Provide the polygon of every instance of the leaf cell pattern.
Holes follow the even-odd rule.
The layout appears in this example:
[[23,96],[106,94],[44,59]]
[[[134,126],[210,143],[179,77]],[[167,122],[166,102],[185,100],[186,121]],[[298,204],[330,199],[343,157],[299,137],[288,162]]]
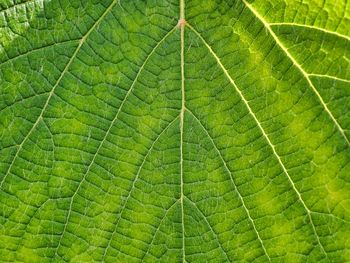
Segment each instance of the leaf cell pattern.
[[106,0],[3,0],[0,5],[0,258],[2,262],[314,262],[348,262],[350,257],[350,2],[325,0],[166,0],[128,1]]

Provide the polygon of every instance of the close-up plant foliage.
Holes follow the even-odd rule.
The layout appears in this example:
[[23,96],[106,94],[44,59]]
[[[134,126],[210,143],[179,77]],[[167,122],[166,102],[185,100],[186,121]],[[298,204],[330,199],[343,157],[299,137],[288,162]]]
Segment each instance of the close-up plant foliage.
[[0,262],[335,262],[350,262],[350,0],[43,0],[0,0]]

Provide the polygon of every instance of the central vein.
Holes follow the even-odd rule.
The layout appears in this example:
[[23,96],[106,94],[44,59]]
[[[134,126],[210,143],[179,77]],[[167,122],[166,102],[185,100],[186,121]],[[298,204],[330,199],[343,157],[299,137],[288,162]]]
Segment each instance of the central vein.
[[185,239],[184,216],[184,207],[183,200],[184,202],[183,185],[183,131],[184,123],[185,101],[185,87],[184,64],[184,37],[185,23],[186,25],[185,18],[185,5],[184,0],[180,0],[180,19],[178,25],[180,27],[181,41],[181,83],[182,103],[180,115],[180,135],[181,139],[180,146],[180,164],[181,194],[180,198],[181,204],[182,226],[182,261],[185,262]]

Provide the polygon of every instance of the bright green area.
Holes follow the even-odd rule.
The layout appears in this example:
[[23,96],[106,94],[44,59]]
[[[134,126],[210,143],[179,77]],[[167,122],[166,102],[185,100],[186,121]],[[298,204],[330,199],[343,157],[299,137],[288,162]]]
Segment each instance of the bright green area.
[[[93,0],[1,0],[0,5],[0,262],[9,262],[334,262],[349,262],[350,256],[350,2],[346,0],[207,0],[137,0],[133,1]],[[183,9],[187,25],[181,30],[177,25]]]

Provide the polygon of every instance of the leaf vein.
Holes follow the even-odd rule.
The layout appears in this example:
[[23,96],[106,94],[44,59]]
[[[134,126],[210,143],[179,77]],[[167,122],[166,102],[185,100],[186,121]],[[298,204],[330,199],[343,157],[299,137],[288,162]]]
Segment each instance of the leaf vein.
[[144,165],[147,159],[147,158],[152,151],[155,145],[159,139],[168,129],[178,118],[178,116],[166,126],[156,138],[151,145],[143,159],[143,160],[138,170],[134,179],[133,180],[131,187],[128,191],[128,194],[119,213],[118,212],[119,216],[115,225],[115,227],[113,231],[105,249],[104,250],[102,261],[104,261],[105,257],[108,252],[109,248],[111,247],[111,243],[115,234],[117,231],[119,224],[121,218],[131,195],[137,181]]
[[192,201],[189,197],[185,196],[185,199],[193,205],[203,218],[209,228],[212,232],[220,248],[224,254],[227,260],[227,262],[232,262],[232,260],[230,260],[226,251],[224,248],[222,243],[221,243],[219,238],[218,235],[209,222],[204,214],[201,210],[196,204],[196,203]]
[[129,96],[132,92],[137,81],[140,75],[148,61],[155,51],[160,45],[175,29],[175,27],[167,33],[155,46],[148,55],[139,69],[135,78],[123,100],[115,116],[107,130],[96,151],[87,169],[84,174],[82,179],[79,184],[72,197],[71,198],[70,206],[69,207],[68,214],[66,218],[64,229],[55,252],[55,255],[57,255],[58,250],[60,246],[63,236],[66,231],[67,226],[69,222],[70,215],[71,213],[75,195],[77,194],[83,182],[85,181],[86,177],[95,161],[95,160],[99,153],[111,130],[113,126],[117,120],[122,109]]
[[270,34],[274,39],[276,43],[281,49],[288,57],[291,61],[299,70],[307,81],[309,85],[318,98],[321,104],[324,108],[345,140],[348,145],[349,147],[350,145],[350,141],[347,137],[343,129],[327,106],[322,97],[316,88],[311,81],[308,74],[289,52],[287,48],[283,45],[279,39],[271,28],[271,27],[264,19],[250,4],[245,1],[247,0],[242,0],[242,1],[245,5],[252,13],[264,26],[268,31]]
[[243,197],[238,189],[234,180],[233,177],[231,170],[229,169],[227,164],[216,144],[214,140],[202,123],[192,111],[188,109],[186,109],[197,121],[204,131],[211,142],[214,148],[221,160],[224,165],[226,171],[229,175],[234,189],[237,193],[241,203],[253,227],[264,252],[268,258],[269,262],[271,259],[265,247],[262,239],[256,227],[254,220],[251,216],[249,210],[245,204]]
[[330,31],[326,29],[311,25],[305,25],[297,23],[281,22],[272,22],[274,23],[269,23],[270,26],[285,26],[298,27],[302,27],[315,30],[321,31],[328,34],[334,35],[338,37],[343,38],[349,41],[350,41],[350,37],[346,35],[344,35],[334,31]]
[[222,69],[224,73],[234,87],[237,92],[244,103],[249,112],[257,124],[260,130],[265,138],[267,142],[270,146],[281,167],[283,171],[286,175],[293,189],[297,195],[299,200],[303,206],[307,213],[309,220],[311,224],[318,243],[323,253],[324,253],[327,258],[328,256],[324,249],[322,244],[321,244],[319,236],[317,232],[311,216],[311,211],[306,205],[302,198],[300,193],[296,187],[286,168],[283,163],[281,158],[278,154],[275,148],[267,134],[263,128],[260,122],[257,118],[255,114],[252,110],[248,102],[241,91],[236,84],[222,63],[220,59],[216,54],[211,47],[201,35],[198,31],[194,29],[191,25],[187,24],[187,25],[203,42],[213,56],[216,60],[218,64]]
[[32,127],[19,145],[19,146],[14,157],[9,166],[5,175],[1,181],[0,184],[0,189],[2,188],[3,184],[4,183],[12,168],[14,163],[23,147],[24,144],[28,139],[31,134],[35,129],[39,123],[43,118],[43,115],[50,101],[54,94],[56,88],[59,84],[63,78],[66,73],[67,73],[70,66],[76,57],[83,44],[88,37],[94,30],[96,27],[110,11],[116,3],[114,0],[111,4],[102,15],[93,25],[80,41],[79,45],[78,46],[74,52],[72,56],[66,65],[60,76],[57,80],[55,84],[52,88],[45,103],[43,108],[35,122]]

